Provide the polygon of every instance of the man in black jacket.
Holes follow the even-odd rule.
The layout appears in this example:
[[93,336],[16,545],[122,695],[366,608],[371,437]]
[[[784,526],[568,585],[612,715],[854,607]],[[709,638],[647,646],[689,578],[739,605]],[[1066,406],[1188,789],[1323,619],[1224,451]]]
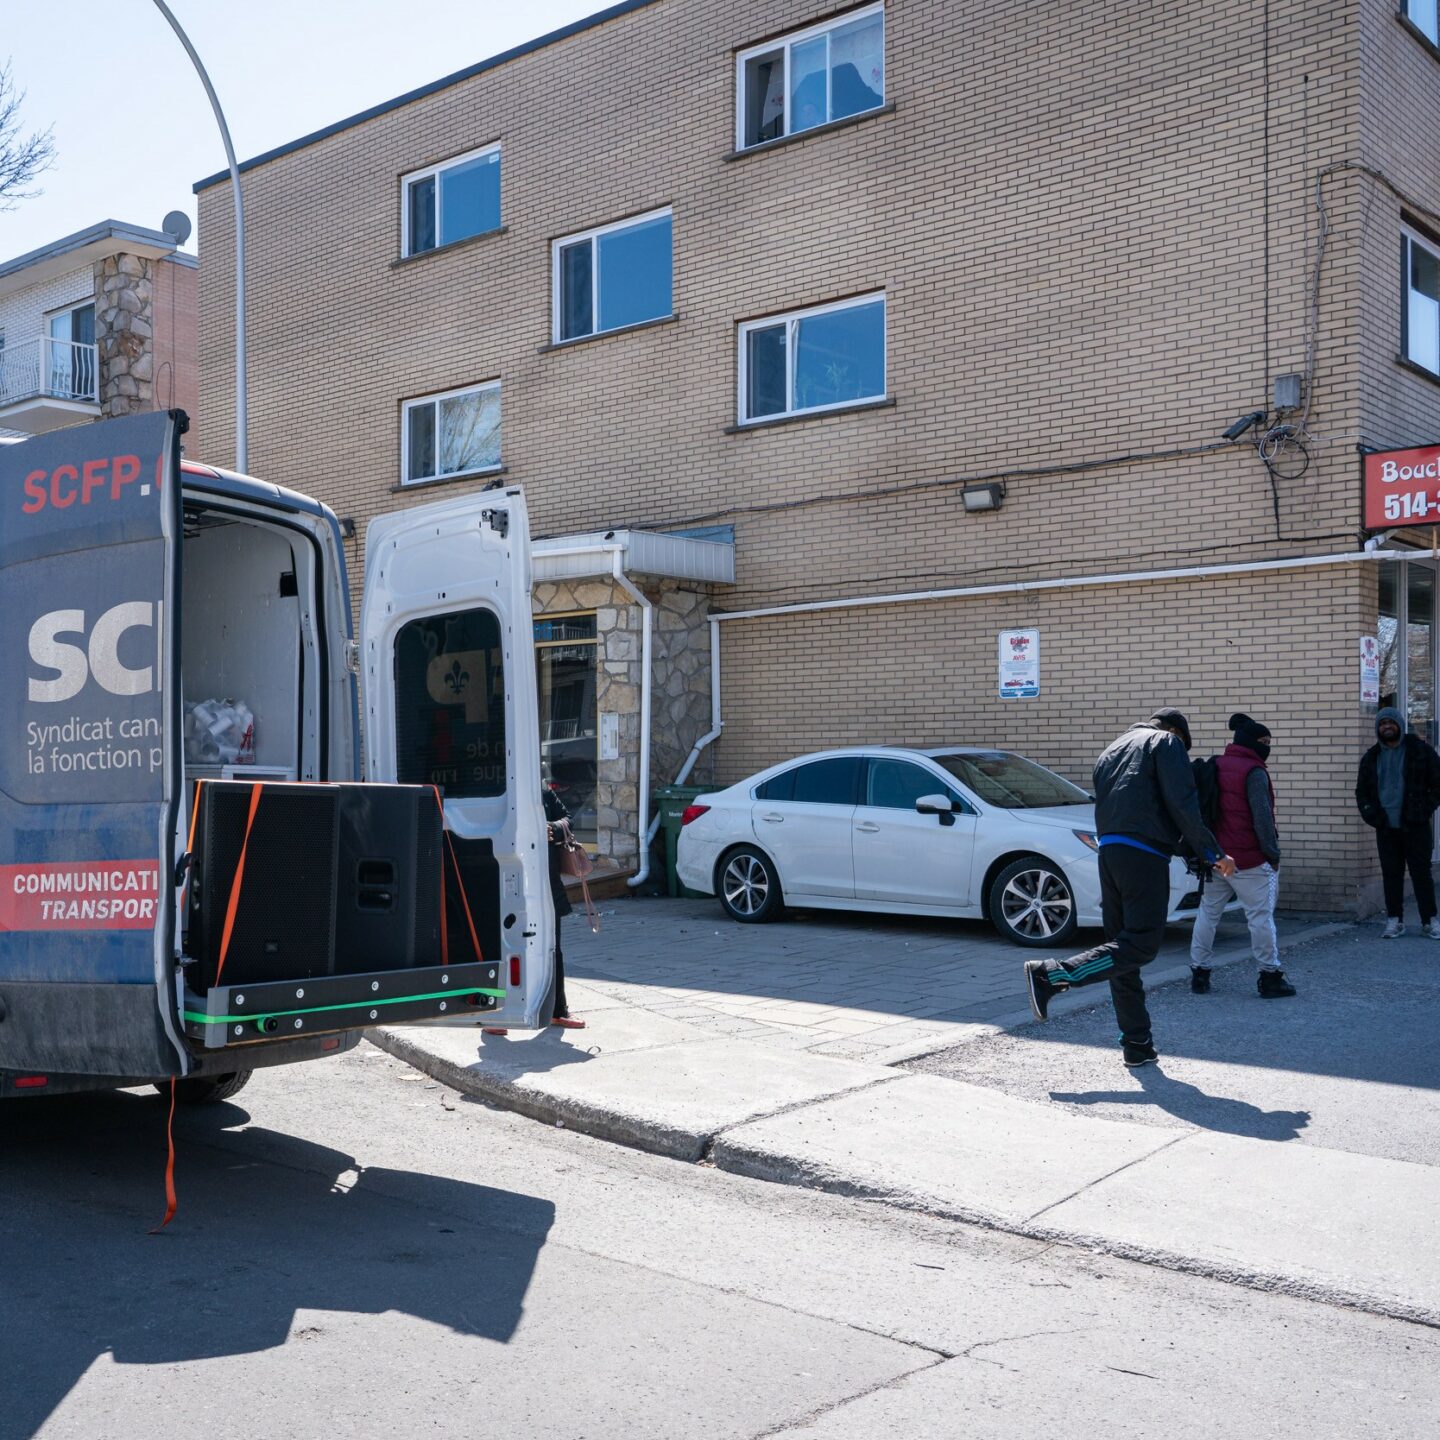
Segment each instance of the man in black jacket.
[[1156,1061],[1141,969],[1158,954],[1169,909],[1169,865],[1183,838],[1193,853],[1228,878],[1237,868],[1203,823],[1190,759],[1191,737],[1186,717],[1176,709],[1161,709],[1146,722],[1131,727],[1101,754],[1093,774],[1105,944],[1065,960],[1031,960],[1024,966],[1031,1006],[1037,1020],[1045,1020],[1052,995],[1069,987],[1109,981],[1126,1064],[1133,1068]]
[[1403,935],[1403,893],[1405,869],[1409,868],[1423,932],[1428,938],[1440,940],[1435,888],[1431,868],[1434,811],[1440,806],[1440,755],[1420,737],[1404,733],[1403,715],[1396,708],[1381,708],[1376,717],[1377,742],[1361,759],[1355,793],[1356,803],[1365,822],[1375,828],[1388,921],[1381,937],[1389,940]]

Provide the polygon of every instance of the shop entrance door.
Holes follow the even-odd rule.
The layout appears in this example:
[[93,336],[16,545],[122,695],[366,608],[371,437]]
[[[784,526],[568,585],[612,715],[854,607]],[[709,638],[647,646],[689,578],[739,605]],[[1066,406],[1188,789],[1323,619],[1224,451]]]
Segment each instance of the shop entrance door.
[[1437,566],[1434,558],[1426,557],[1393,562],[1382,562],[1380,579],[1379,640],[1382,659],[1381,705],[1400,707],[1411,731],[1435,746],[1440,739],[1436,692],[1437,662],[1440,658],[1440,618],[1437,614]]

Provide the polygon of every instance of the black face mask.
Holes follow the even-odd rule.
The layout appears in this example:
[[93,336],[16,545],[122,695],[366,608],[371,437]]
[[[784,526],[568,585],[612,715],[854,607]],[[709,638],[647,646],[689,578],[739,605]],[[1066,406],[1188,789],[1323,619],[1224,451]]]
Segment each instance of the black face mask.
[[1268,739],[1261,739],[1255,741],[1251,747],[1263,762],[1268,761],[1271,748],[1271,741]]

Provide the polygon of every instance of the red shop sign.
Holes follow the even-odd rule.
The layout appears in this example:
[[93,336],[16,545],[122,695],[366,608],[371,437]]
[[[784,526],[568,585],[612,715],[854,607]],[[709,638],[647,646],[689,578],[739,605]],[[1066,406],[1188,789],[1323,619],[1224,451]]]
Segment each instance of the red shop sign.
[[1440,525],[1440,445],[1370,453],[1363,456],[1363,524],[1365,529],[1378,530],[1414,525]]

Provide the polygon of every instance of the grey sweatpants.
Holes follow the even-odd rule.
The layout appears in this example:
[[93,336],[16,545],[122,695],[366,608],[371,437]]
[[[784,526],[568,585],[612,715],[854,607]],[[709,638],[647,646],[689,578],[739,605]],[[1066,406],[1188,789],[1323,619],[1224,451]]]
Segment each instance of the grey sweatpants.
[[1217,927],[1222,912],[1232,899],[1238,899],[1243,907],[1248,925],[1254,957],[1261,971],[1281,969],[1274,915],[1278,893],[1278,870],[1266,863],[1258,867],[1239,871],[1228,879],[1214,873],[1207,879],[1201,904],[1194,924],[1190,960],[1191,966],[1210,967]]

